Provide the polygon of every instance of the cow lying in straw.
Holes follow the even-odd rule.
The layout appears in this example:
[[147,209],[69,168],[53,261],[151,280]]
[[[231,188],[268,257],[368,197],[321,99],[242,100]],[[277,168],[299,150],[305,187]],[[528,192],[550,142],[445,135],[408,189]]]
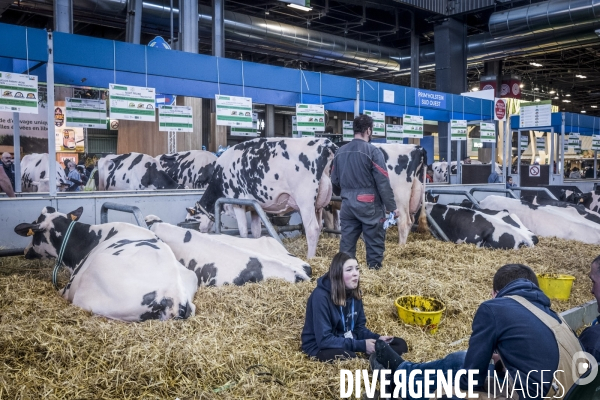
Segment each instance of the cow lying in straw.
[[310,279],[311,273],[311,268],[307,263],[292,255],[277,241],[271,237],[263,237],[255,239],[242,238],[225,235],[213,235],[192,230],[181,228],[161,221],[157,216],[149,215],[146,220],[157,237],[169,245],[178,260],[198,277],[198,285],[207,286],[219,286],[227,284],[242,285],[248,282],[257,282],[271,278],[282,279],[293,283]]
[[25,250],[25,258],[60,258],[59,254],[69,227],[73,224],[62,259],[71,274],[70,280],[62,292],[63,297],[78,307],[109,318],[127,321],[141,321],[152,319],[186,318],[195,314],[195,307],[192,301],[197,288],[197,279],[194,273],[182,267],[169,247],[148,230],[131,224],[119,222],[93,225],[77,222],[83,211],[82,207],[65,215],[47,206],[35,222],[18,224],[14,231],[21,236],[32,236],[32,242]]

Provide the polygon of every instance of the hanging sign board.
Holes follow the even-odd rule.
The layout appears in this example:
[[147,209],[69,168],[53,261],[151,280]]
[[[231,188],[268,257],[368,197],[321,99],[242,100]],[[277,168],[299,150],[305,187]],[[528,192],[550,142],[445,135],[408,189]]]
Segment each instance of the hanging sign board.
[[37,76],[31,75],[26,75],[7,72],[0,72],[0,111],[5,111],[34,114],[38,114],[38,80]]
[[297,138],[298,138],[302,137],[301,133],[298,132],[297,122],[297,118],[296,116],[292,116],[292,137]]
[[66,105],[66,125],[72,127],[94,128],[99,129],[105,129],[107,116],[106,104],[106,100],[96,100],[72,98],[68,97],[65,99]]
[[471,151],[478,151],[478,149],[483,147],[483,145],[480,139],[478,138],[473,138],[471,142],[472,142],[472,147]]
[[215,95],[216,124],[223,126],[231,126],[249,128],[253,128],[252,113],[252,98],[221,95]]
[[592,150],[596,151],[599,150],[600,150],[600,135],[594,135],[592,138]]
[[507,105],[507,101],[504,99],[497,98],[495,99],[494,108],[494,120],[506,121]]
[[568,147],[571,147],[576,153],[580,153],[581,151],[581,142],[579,138],[579,134],[575,135],[571,134],[568,139]]
[[253,127],[251,128],[232,127],[231,130],[231,136],[238,136],[255,137],[259,137],[258,127],[257,129],[258,114],[256,113],[252,113]]
[[113,84],[109,84],[109,95],[110,119],[121,119],[153,122],[155,119],[155,88],[150,88]]
[[495,123],[491,123],[481,122],[480,125],[480,136],[481,142],[495,143],[496,141],[496,136]]
[[193,121],[192,106],[161,106],[159,109],[159,131],[191,132],[193,132]]
[[410,138],[419,138],[419,139],[423,138],[423,116],[416,116],[405,114],[403,116],[403,137]]
[[299,133],[301,133],[303,137],[310,137],[315,136],[316,131],[324,132],[325,122],[324,106],[317,104],[296,104],[297,129]]
[[84,137],[83,128],[79,127],[69,127],[65,122],[64,116],[65,114],[65,107],[55,107],[55,122],[54,126],[55,132],[55,149],[57,152],[70,153],[81,153],[85,151],[84,144]]
[[552,109],[551,99],[546,101],[534,102],[527,102],[521,103],[520,114],[520,128],[546,127],[551,125],[551,107]]
[[543,137],[541,137],[536,138],[536,149],[539,151],[545,151],[546,149],[546,139]]
[[468,140],[467,139],[467,121],[465,120],[451,120],[451,140],[462,141]]
[[383,102],[392,103],[394,103],[394,91],[387,90],[383,90]]
[[403,125],[397,125],[387,124],[386,127],[386,142],[389,143],[403,143],[404,134],[403,133]]
[[541,175],[541,169],[539,165],[532,165],[530,166],[529,167],[529,177],[540,177]]
[[529,146],[529,138],[526,136],[521,136],[521,141],[520,145],[521,149],[522,152],[527,150]]
[[420,89],[415,89],[415,105],[420,106],[434,108],[439,108],[446,109],[446,94],[437,92]]
[[353,125],[353,121],[343,120],[343,141],[352,141],[354,137]]
[[385,113],[383,112],[369,111],[371,110],[364,110],[363,113],[373,118],[373,137],[385,137]]

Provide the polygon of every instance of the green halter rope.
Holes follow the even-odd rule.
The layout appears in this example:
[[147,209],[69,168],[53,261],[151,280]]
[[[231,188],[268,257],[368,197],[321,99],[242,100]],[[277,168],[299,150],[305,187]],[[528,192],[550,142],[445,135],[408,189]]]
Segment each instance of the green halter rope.
[[62,264],[62,261],[65,249],[72,230],[76,222],[77,221],[72,221],[69,226],[65,234],[65,236],[61,246],[57,260],[52,273],[52,282],[55,289],[58,290],[57,279],[57,275],[60,268]]

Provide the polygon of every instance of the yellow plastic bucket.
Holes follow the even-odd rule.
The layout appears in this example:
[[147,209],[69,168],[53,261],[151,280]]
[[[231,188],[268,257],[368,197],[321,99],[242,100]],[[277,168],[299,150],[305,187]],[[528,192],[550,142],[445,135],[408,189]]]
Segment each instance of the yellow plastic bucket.
[[396,299],[394,304],[396,306],[399,318],[406,323],[420,326],[432,334],[436,333],[443,314],[446,308],[442,302],[433,298],[429,298],[420,296],[401,296]]
[[540,289],[551,299],[568,300],[571,292],[573,282],[576,278],[570,275],[556,274],[537,274]]

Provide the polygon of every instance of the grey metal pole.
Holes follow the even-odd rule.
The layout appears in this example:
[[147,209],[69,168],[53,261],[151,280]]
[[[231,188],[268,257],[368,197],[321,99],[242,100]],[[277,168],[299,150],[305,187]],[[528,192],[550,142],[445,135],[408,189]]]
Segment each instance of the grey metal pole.
[[143,6],[143,0],[128,0],[127,8],[126,25],[126,41],[129,43],[140,44]]
[[194,53],[198,53],[198,20],[199,16],[198,11],[198,0],[180,0],[179,20],[180,30],[179,30],[181,41],[182,42],[179,47],[182,51]]
[[13,114],[13,118],[14,150],[14,157],[13,161],[15,170],[15,187],[13,188],[16,193],[21,192],[21,171],[20,162],[21,158],[20,149],[20,128],[19,113],[15,112]]
[[563,111],[562,115],[561,132],[561,138],[560,149],[559,149],[561,156],[560,182],[562,184],[564,184],[564,172],[565,168],[564,157],[564,150],[565,128],[565,114]]
[[594,153],[594,162],[593,171],[594,173],[593,178],[596,179],[597,179],[597,150],[595,150]]
[[554,170],[554,160],[555,156],[554,151],[554,135],[555,137],[553,130],[551,130],[547,135],[548,139],[550,143],[550,147],[549,168],[549,172],[550,180],[549,184],[552,184],[553,180]]
[[520,175],[521,170],[520,165],[521,167],[521,129],[518,130],[517,145],[517,150],[518,154],[517,163],[517,173],[515,174],[519,175],[519,186],[521,186],[522,185],[521,180],[521,173]]
[[414,12],[411,12],[411,87],[418,88],[419,86],[419,59],[420,55],[419,42],[419,38],[416,33],[416,29],[415,18]]
[[173,0],[170,0],[170,44],[171,48],[174,48],[174,21],[173,4]]
[[447,175],[448,183],[452,182],[451,181],[451,177],[450,179],[451,173],[451,147],[452,143],[451,138],[451,123],[449,123],[447,128],[448,132],[447,137]]
[[56,157],[54,111],[54,70],[53,57],[54,53],[53,48],[53,32],[47,32],[48,56],[46,80],[47,84],[47,115],[48,141],[49,187],[49,196],[56,196]]
[[73,0],[54,0],[54,31],[66,33],[73,33]]
[[[495,172],[496,160],[496,149],[498,137],[499,125],[499,121],[494,121],[495,127],[496,136],[495,140],[492,144],[491,159],[491,170],[490,174],[494,172]],[[502,179],[504,179],[504,175],[502,175]]]
[[[213,13],[212,18],[212,37],[213,41],[212,45],[213,51],[212,55],[218,57],[224,57],[225,47],[224,22],[224,0],[212,0]],[[197,5],[197,0],[195,0],[195,1]]]
[[502,166],[502,170],[503,174],[505,177],[505,181],[506,183],[507,178],[510,174],[508,172],[506,167],[508,162],[508,158],[510,153],[510,149],[508,148],[507,143],[509,143],[507,139],[508,134],[508,130],[507,127],[510,123],[510,116],[507,111],[506,120],[503,124],[503,128],[504,132],[503,137],[504,146],[503,144]]
[[460,184],[462,183],[462,167],[461,162],[462,156],[461,151],[462,145],[461,141],[457,141],[457,183]]
[[266,105],[265,110],[266,124],[265,131],[266,137],[275,137],[275,118],[274,105]]
[[359,116],[360,114],[360,80],[357,79],[356,82],[356,99],[354,105],[354,116],[355,118]]

